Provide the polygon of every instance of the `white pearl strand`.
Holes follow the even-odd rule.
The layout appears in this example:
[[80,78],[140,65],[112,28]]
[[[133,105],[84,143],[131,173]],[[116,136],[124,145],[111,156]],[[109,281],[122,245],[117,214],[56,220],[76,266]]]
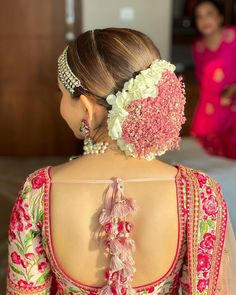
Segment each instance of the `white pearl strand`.
[[84,155],[95,154],[103,154],[106,150],[108,148],[109,144],[108,142],[101,142],[93,143],[89,142],[87,143],[85,142],[83,149],[84,149],[84,153],[83,153]]

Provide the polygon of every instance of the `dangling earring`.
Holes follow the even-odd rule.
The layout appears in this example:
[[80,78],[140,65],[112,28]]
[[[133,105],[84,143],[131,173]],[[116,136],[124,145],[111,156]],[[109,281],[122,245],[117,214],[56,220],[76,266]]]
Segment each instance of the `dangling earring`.
[[87,120],[83,119],[81,122],[80,131],[84,136],[84,145],[83,147],[84,153],[82,154],[86,155],[91,154],[95,154],[104,153],[107,148],[109,144],[106,142],[100,142],[94,143],[91,137],[91,129]]
[[82,119],[80,128],[80,132],[83,133],[84,137],[86,138],[90,137],[90,127],[88,122],[86,121],[88,120]]

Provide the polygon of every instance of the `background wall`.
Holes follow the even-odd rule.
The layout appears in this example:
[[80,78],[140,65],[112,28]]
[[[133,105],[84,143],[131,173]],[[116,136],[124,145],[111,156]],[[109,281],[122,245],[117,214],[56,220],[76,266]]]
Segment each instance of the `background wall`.
[[171,0],[137,0],[133,1],[123,0],[30,0],[20,0],[16,1],[2,1],[0,13],[0,54],[1,58],[0,69],[0,156],[23,156],[68,155],[80,153],[81,143],[75,139],[72,132],[61,117],[59,111],[60,95],[57,91],[57,58],[67,43],[66,36],[76,36],[82,31],[90,29],[114,26],[135,28],[148,34],[158,46],[164,58],[169,58],[170,54],[171,26],[172,13]]
[[145,0],[147,1],[139,0],[132,1],[124,0],[82,0],[82,30],[84,31],[89,29],[111,27],[111,26],[118,27],[127,27],[139,30],[145,33],[150,37],[151,37],[160,50],[163,58],[169,59],[171,50],[172,26],[172,0]]
[[33,0],[29,1],[25,0],[20,0],[16,1],[2,1],[0,12],[0,54],[1,58],[0,71],[0,155],[8,156],[69,154],[74,152],[77,148],[77,143],[71,131],[61,117],[59,112],[60,98],[57,88],[57,59],[62,50],[65,46],[65,34],[66,30],[65,19],[65,4],[64,0]]

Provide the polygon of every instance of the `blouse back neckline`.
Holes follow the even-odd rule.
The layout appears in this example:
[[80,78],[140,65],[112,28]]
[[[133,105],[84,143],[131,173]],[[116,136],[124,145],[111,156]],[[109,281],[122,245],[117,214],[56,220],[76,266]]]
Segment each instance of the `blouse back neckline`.
[[[52,240],[52,231],[50,215],[51,206],[50,192],[51,194],[52,181],[50,171],[52,166],[47,166],[45,172],[46,182],[44,188],[44,229],[48,248],[49,260],[52,265],[52,267],[55,271],[57,276],[61,277],[69,281],[74,285],[79,288],[90,291],[95,291],[100,289],[104,286],[94,286],[80,282],[72,277],[63,269],[58,260],[56,256],[54,246]],[[186,210],[185,205],[183,185],[181,178],[181,165],[176,166],[177,170],[176,176],[170,179],[175,180],[176,190],[177,207],[178,215],[178,233],[177,244],[174,258],[171,264],[166,273],[156,280],[149,283],[131,287],[137,291],[141,291],[144,290],[148,287],[152,287],[157,285],[161,283],[171,276],[177,267],[177,263],[182,253],[184,237],[184,225],[185,221],[183,212]],[[134,179],[124,179],[123,182],[151,181],[160,180],[167,180],[160,178],[136,178]],[[107,180],[76,180],[76,183],[111,183],[112,179]]]

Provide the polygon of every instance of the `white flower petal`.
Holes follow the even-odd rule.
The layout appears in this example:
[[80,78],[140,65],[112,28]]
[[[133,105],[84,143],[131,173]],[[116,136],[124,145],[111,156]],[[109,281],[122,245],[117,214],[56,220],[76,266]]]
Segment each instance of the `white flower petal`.
[[108,95],[110,96],[107,96],[106,101],[109,103],[107,104],[113,105],[115,103],[116,99],[116,95],[112,94]]

